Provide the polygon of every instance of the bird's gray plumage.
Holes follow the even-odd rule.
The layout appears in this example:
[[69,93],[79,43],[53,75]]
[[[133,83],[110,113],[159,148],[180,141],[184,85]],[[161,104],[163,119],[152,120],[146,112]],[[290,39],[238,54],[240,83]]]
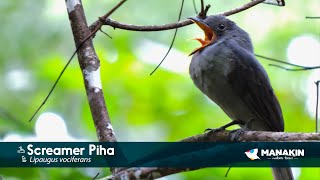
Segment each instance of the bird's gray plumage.
[[[270,83],[267,73],[254,56],[252,43],[248,34],[234,23],[222,16],[210,16],[201,21],[212,29],[218,38],[211,44],[194,53],[189,69],[190,76],[197,87],[212,100],[233,120],[240,120],[246,125],[239,125],[247,130],[268,131],[284,131],[284,123],[281,108]],[[290,168],[273,168],[274,177],[278,180],[289,180],[293,179],[292,173]],[[218,29],[220,24],[224,24],[225,28],[223,31]]]
[[256,59],[253,53],[253,49],[251,41],[247,33],[241,29],[233,22],[221,16],[211,16],[204,20],[206,24],[214,29],[218,23],[225,23],[228,29],[223,32],[216,32],[217,36],[217,40],[212,44],[197,52],[193,56],[189,70],[191,77],[198,88],[219,106],[233,120],[240,120],[246,123],[246,128],[253,130],[280,131],[284,131],[283,119],[280,106],[272,88],[267,74],[261,65]]

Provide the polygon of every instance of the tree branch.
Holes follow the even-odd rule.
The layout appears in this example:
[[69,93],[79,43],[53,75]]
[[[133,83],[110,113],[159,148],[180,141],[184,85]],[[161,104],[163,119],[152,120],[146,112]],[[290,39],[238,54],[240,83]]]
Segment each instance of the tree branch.
[[263,2],[265,0],[255,0],[253,1],[252,1],[244,5],[234,9],[221,14],[222,15],[227,16],[235,14],[241,12],[250,8],[258,4]]
[[100,61],[95,51],[92,41],[90,38],[84,42],[83,41],[91,35],[91,30],[88,28],[84,11],[80,0],[66,0],[66,4],[67,6],[70,23],[72,30],[76,47],[79,47],[78,52],[77,50],[78,59],[83,75],[85,86],[86,91],[93,119],[96,129],[97,136],[100,142],[112,142],[116,141],[116,140],[111,124],[103,94],[100,77]]
[[210,132],[194,136],[181,140],[181,142],[234,142],[234,138],[236,134],[237,136],[236,142],[251,142],[255,141],[260,142],[297,142],[308,141],[306,142],[315,141],[319,141],[320,139],[320,133],[299,133],[279,132],[257,131],[244,131],[240,134],[235,131],[222,130],[217,132],[213,133]]
[[151,180],[159,178],[178,173],[196,170],[200,168],[182,168],[178,169],[176,168],[163,168],[153,167],[155,168],[149,167],[141,168],[137,167],[133,167],[119,172],[114,175],[106,177],[99,179],[100,180],[121,180],[125,179],[136,180]]
[[[88,100],[94,123],[96,130],[97,135],[99,142],[115,142],[116,138],[112,127],[111,122],[106,105],[102,88],[100,77],[100,61],[96,53],[92,42],[92,38],[95,34],[102,26],[101,19],[106,19],[123,4],[127,0],[122,0],[107,13],[103,16],[99,18],[98,22],[96,25],[95,29],[90,29],[87,24],[85,14],[80,0],[66,0],[66,4],[71,27],[73,33],[74,39],[77,49],[78,60],[82,71]],[[119,169],[111,168],[111,172],[114,173]],[[71,59],[70,59],[67,65],[70,63]]]
[[[174,29],[186,26],[192,24],[194,23],[190,20],[189,19],[180,21],[175,23],[166,24],[162,25],[148,25],[150,26],[138,25],[126,24],[118,22],[109,18],[107,18],[103,23],[105,24],[103,25],[108,25],[114,28],[117,28],[125,30],[134,31],[160,31]],[[96,22],[95,23],[90,26],[95,26]]]
[[[220,130],[222,131],[214,132],[215,133],[210,132],[198,135],[193,136],[182,140],[179,142],[233,142],[236,136],[237,142],[252,142],[256,141],[267,142],[305,142],[320,141],[320,133],[297,133],[277,132],[255,131],[243,131],[241,134],[236,131]],[[182,172],[195,170],[201,168],[163,168],[153,167],[147,168],[133,167],[121,171],[111,176],[105,177],[100,180],[109,180],[128,179],[133,180],[137,179],[144,180],[151,180],[157,178],[163,177],[169,175]]]
[[[191,24],[193,23],[190,19],[180,21],[176,23],[173,23],[161,25],[149,25],[151,26],[138,25],[126,24],[118,22],[109,18],[107,18],[103,21],[103,25],[108,25],[114,28],[117,28],[132,31],[160,31],[174,29],[186,26]],[[244,5],[223,13],[218,14],[220,15],[229,16],[243,11],[263,2],[265,0],[254,0]],[[96,27],[98,23],[101,23],[99,21],[95,21],[90,27],[90,29],[94,29],[94,27]]]

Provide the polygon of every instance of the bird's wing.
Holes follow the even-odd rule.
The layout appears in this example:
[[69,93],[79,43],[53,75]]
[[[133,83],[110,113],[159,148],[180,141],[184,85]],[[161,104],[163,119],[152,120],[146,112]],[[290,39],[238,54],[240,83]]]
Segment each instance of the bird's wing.
[[246,105],[248,106],[257,117],[265,122],[269,126],[271,131],[284,131],[283,119],[282,115],[281,108],[272,88],[267,75],[263,68],[252,53],[242,48],[237,47],[233,46],[232,51],[233,51],[232,55],[234,60],[231,65],[232,67],[230,72],[228,75],[228,79],[234,92],[238,94]]

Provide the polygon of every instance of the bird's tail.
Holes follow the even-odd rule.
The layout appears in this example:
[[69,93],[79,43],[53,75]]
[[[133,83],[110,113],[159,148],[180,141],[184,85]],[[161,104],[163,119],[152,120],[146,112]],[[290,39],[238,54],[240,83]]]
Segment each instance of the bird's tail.
[[293,175],[291,169],[292,168],[272,168],[273,176],[274,176],[274,180],[294,180]]

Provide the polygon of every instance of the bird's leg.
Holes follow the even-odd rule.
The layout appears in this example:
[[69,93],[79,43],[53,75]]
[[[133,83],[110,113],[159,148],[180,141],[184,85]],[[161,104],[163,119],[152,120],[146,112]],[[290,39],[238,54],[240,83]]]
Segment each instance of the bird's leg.
[[251,119],[245,124],[241,124],[244,125],[242,128],[231,131],[232,132],[228,135],[231,135],[231,138],[232,142],[238,142],[238,139],[242,133],[243,134],[246,130],[247,131],[251,130],[247,127],[248,123],[249,125],[250,123],[251,122],[255,119]]
[[210,133],[212,133],[222,130],[224,130],[229,127],[233,125],[238,124],[244,125],[245,123],[243,121],[239,120],[234,120],[230,122],[225,125],[222,126],[218,128],[213,129],[209,128],[207,128],[204,132],[210,131]]

